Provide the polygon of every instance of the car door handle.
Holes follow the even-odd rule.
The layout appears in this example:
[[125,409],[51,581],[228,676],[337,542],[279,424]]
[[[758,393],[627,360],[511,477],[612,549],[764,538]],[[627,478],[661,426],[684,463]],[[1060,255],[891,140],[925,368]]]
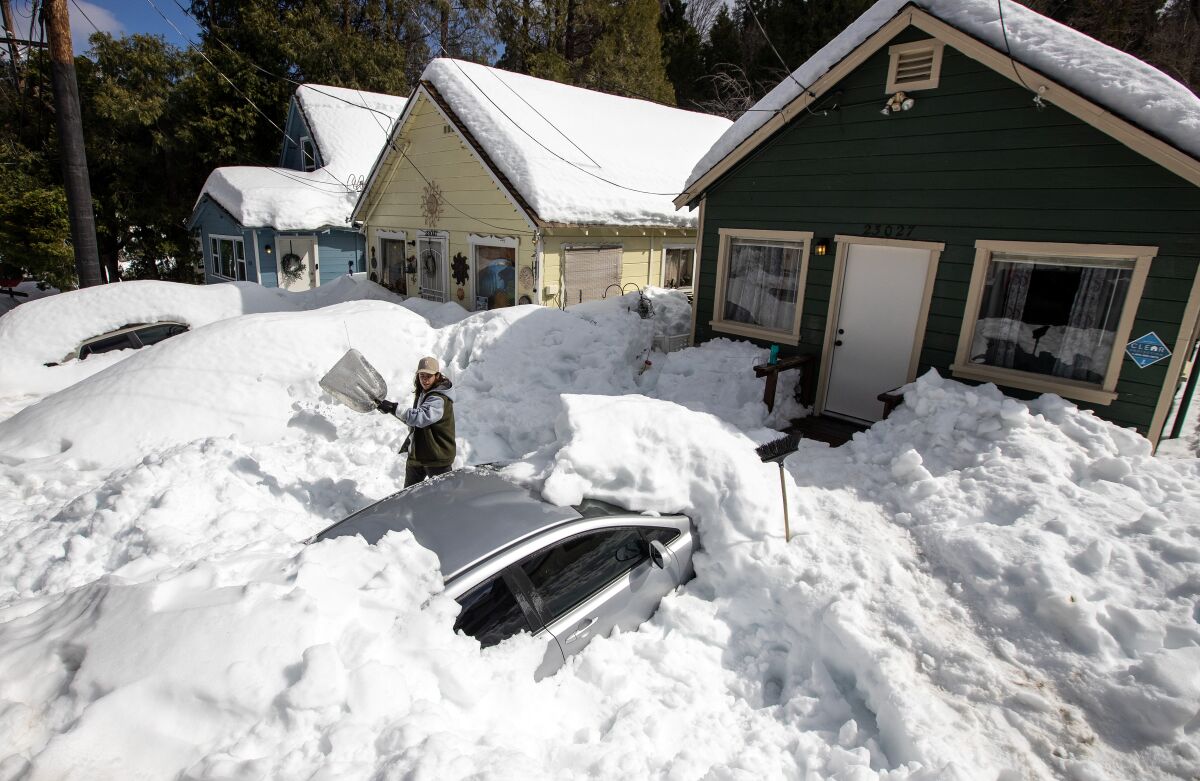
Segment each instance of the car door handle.
[[597,621],[597,617],[590,617],[584,621],[569,635],[565,638],[565,642],[573,642],[583,637]]

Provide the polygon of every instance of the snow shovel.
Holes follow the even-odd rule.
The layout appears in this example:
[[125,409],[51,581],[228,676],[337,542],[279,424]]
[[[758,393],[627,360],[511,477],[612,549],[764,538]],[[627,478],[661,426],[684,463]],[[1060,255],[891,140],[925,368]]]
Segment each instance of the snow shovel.
[[319,382],[321,387],[345,405],[358,412],[368,412],[376,409],[378,402],[387,396],[387,384],[379,373],[358,350],[350,348]]

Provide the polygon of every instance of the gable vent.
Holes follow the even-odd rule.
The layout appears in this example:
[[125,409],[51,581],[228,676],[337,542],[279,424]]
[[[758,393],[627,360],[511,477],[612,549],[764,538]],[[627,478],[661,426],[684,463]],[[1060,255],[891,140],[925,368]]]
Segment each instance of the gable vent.
[[899,91],[911,91],[936,88],[938,84],[944,44],[936,39],[896,45],[889,48],[890,61],[885,92],[889,94]]

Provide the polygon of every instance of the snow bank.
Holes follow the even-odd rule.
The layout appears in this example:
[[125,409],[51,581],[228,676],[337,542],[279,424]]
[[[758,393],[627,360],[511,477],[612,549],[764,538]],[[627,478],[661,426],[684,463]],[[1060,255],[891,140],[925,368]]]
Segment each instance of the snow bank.
[[[367,301],[304,312],[263,313],[226,319],[136,354],[0,425],[0,733],[0,778],[595,777],[909,779],[1187,778],[1200,773],[1195,669],[1200,639],[1199,461],[1154,459],[1143,439],[1050,396],[1028,404],[929,375],[911,386],[894,415],[839,450],[809,441],[779,469],[754,457],[766,411],[752,412],[761,384],[745,369],[766,352],[741,343],[716,342],[654,359],[662,371],[637,373],[654,327],[615,302],[576,314],[528,306],[460,316],[440,306]],[[400,393],[421,353],[438,355],[457,384],[460,450],[468,461],[524,455],[506,470],[560,504],[590,495],[652,512],[687,512],[702,535],[696,579],[668,599],[642,629],[597,640],[554,677],[533,681],[544,647],[524,636],[487,649],[450,631],[456,606],[441,595],[436,560],[402,534],[372,547],[350,538],[304,547],[297,541],[393,490],[404,470],[393,449],[404,432],[386,416],[356,414],[320,395],[314,380],[343,350],[348,335]],[[784,542],[782,483],[793,537]],[[234,359],[224,348],[236,341],[247,357]],[[105,411],[128,422],[121,428],[101,420]],[[211,378],[191,370],[207,360]]]
[[316,309],[340,302],[365,299],[400,300],[384,288],[365,279],[344,276],[327,285],[300,293],[265,288],[252,283],[236,282],[207,286],[200,286],[145,280],[95,286],[29,302],[0,317],[0,396],[17,393],[42,394],[57,391],[134,354],[129,350],[107,353],[49,368],[43,364],[61,361],[85,340],[134,323],[149,323],[166,320],[182,322],[195,329],[217,321],[245,314]]

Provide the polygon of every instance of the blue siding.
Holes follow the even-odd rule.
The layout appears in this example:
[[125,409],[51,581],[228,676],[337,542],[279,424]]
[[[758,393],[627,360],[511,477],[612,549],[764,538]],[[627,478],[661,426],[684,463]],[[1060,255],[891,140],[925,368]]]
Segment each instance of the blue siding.
[[356,232],[344,229],[333,229],[326,233],[318,234],[319,242],[319,264],[320,284],[326,284],[349,271],[349,265],[353,264],[353,271],[365,271],[365,263],[364,254],[365,238]]
[[[307,136],[311,138],[311,132],[294,96],[289,104],[289,109],[287,121],[285,125],[285,135],[281,152],[279,166],[285,168],[302,171],[303,167],[299,145],[301,138]],[[320,153],[314,141],[313,146],[317,167],[323,166]]]
[[246,253],[247,281],[259,282],[254,265],[252,231],[243,227],[207,196],[197,208],[196,215],[193,222],[199,232],[202,253],[204,261],[206,284],[214,284],[229,280],[217,274],[218,266],[211,254],[209,238],[213,235],[240,237],[243,239]]

